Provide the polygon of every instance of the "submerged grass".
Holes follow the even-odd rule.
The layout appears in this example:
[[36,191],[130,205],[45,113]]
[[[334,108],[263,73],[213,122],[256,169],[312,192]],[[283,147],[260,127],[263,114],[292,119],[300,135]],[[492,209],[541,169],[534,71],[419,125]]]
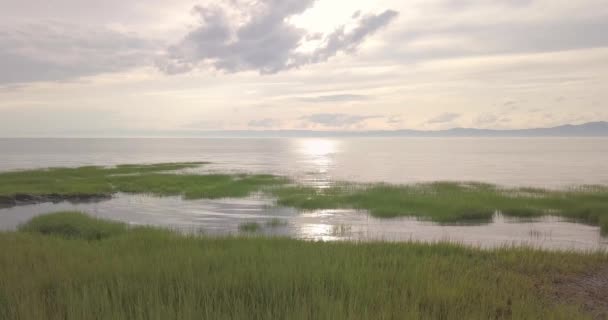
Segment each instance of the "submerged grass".
[[525,249],[506,249],[483,251],[445,244],[335,243],[302,242],[288,239],[187,237],[166,231],[147,228],[126,229],[95,241],[60,231],[50,234],[42,231],[57,225],[68,225],[85,235],[92,228],[106,228],[99,221],[69,214],[56,214],[36,221],[36,227],[24,232],[0,233],[0,319],[329,319],[589,319],[590,315],[584,313],[583,301],[556,301],[551,298],[554,282],[563,274],[580,274],[608,264],[607,254],[552,253]]
[[318,209],[340,209],[349,208],[367,210],[374,216],[384,218],[411,216],[443,223],[475,221],[490,221],[496,212],[515,217],[537,217],[547,215],[559,216],[576,221],[600,226],[604,234],[608,234],[608,186],[587,186],[562,190],[547,190],[531,188],[502,188],[491,184],[442,182],[408,185],[373,184],[367,185],[348,183],[336,184],[326,190],[288,183],[286,178],[271,175],[223,174],[200,175],[172,172],[176,170],[198,167],[204,163],[171,163],[147,165],[125,165],[114,167],[86,167],[69,169],[61,168],[0,173],[0,200],[20,194],[43,195],[56,194],[60,195],[109,194],[117,192],[154,194],[159,196],[180,195],[187,199],[242,197],[258,192],[267,192],[275,196],[278,204],[307,210]]

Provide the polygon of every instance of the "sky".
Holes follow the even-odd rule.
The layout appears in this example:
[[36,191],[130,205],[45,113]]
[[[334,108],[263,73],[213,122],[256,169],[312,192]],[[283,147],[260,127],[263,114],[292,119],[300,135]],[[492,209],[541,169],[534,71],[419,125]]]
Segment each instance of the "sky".
[[0,5],[0,137],[25,136],[99,136],[186,135],[202,131],[235,130],[305,130],[352,131],[410,129],[435,130],[459,127],[509,129],[540,127],[608,120],[608,26],[608,7],[605,0],[346,0],[196,0],[116,0],[94,1],[70,0],[1,0]]

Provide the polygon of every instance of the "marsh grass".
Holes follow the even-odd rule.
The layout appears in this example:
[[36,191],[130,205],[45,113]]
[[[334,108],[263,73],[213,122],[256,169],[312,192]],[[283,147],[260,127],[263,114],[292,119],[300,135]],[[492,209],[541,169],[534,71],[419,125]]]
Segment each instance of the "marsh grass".
[[273,218],[265,223],[266,226],[270,228],[278,228],[283,227],[288,225],[288,223],[287,221],[276,218]]
[[548,190],[525,188],[500,188],[494,185],[474,183],[438,182],[412,185],[397,185],[377,184],[364,186],[345,183],[336,185],[328,189],[320,189],[298,186],[287,186],[273,190],[279,205],[288,206],[311,210],[318,209],[333,209],[350,208],[370,211],[371,215],[383,218],[389,218],[401,216],[411,216],[443,223],[452,223],[464,221],[490,221],[497,212],[507,216],[527,218],[551,215],[560,216],[570,220],[599,225],[604,233],[608,232],[608,188],[596,186],[572,188],[567,190]]
[[325,209],[349,209],[365,210],[375,217],[386,218],[409,216],[441,223],[490,222],[497,212],[510,217],[531,218],[550,215],[563,217],[569,220],[600,226],[603,234],[608,234],[608,186],[584,186],[562,190],[546,190],[535,188],[502,188],[491,184],[475,183],[442,182],[406,185],[338,183],[329,188],[321,189],[290,183],[286,178],[272,175],[237,174],[209,174],[205,175],[180,173],[174,171],[200,166],[204,163],[171,163],[146,165],[125,165],[114,167],[86,167],[69,169],[63,168],[0,173],[0,199],[21,194],[46,195],[51,194],[66,195],[127,193],[182,196],[186,199],[245,197],[255,193],[264,192],[276,197],[278,205],[293,207],[306,210]]
[[69,239],[99,240],[127,232],[127,228],[125,224],[119,222],[115,222],[93,218],[83,213],[75,212],[60,212],[52,214],[39,216],[20,226],[19,231],[61,237]]
[[448,244],[344,243],[305,242],[275,238],[212,238],[188,236],[151,228],[126,229],[94,241],[81,237],[67,237],[61,232],[50,235],[42,231],[57,225],[72,225],[79,229],[84,225],[105,228],[97,219],[83,223],[72,215],[56,214],[36,221],[37,227],[25,232],[0,233],[0,319],[11,319],[298,319],[589,319],[582,306],[585,301],[574,301],[569,305],[551,298],[554,283],[562,274],[573,275],[586,273],[608,263],[606,254],[552,253],[520,248],[507,248],[489,251],[476,250]]
[[18,194],[39,195],[49,195],[110,194],[118,192],[131,193],[144,193],[162,196],[181,195],[188,199],[238,197],[245,197],[257,191],[266,186],[279,185],[285,182],[284,178],[267,175],[249,175],[243,174],[231,175],[215,174],[203,175],[174,173],[178,170],[198,167],[205,163],[169,163],[167,164],[135,165],[123,165],[112,167],[53,168],[49,169],[11,172],[0,173],[0,196],[13,196]]
[[19,231],[61,237],[68,239],[99,240],[122,234],[127,232],[127,226],[123,223],[97,219],[80,212],[60,212],[52,214],[42,215],[34,218],[19,227]]
[[254,233],[258,232],[262,230],[262,225],[256,222],[247,222],[249,223],[244,223],[239,225],[239,231],[249,233]]

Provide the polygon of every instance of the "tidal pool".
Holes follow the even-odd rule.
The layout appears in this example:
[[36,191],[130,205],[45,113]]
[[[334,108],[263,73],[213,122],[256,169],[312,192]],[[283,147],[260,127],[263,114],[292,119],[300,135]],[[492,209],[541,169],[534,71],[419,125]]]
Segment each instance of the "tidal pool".
[[504,246],[525,246],[553,250],[608,250],[608,238],[601,236],[599,227],[570,222],[558,217],[548,217],[526,220],[507,218],[497,214],[491,222],[480,224],[443,225],[411,218],[377,219],[363,211],[351,210],[328,210],[300,211],[292,208],[276,207],[271,199],[258,196],[241,199],[199,200],[184,200],[179,197],[158,197],[139,195],[118,194],[109,200],[77,204],[66,202],[29,205],[0,209],[0,230],[14,230],[21,224],[35,216],[51,212],[69,210],[82,211],[97,217],[125,222],[134,225],[149,225],[169,228],[189,233],[198,233],[212,235],[230,235],[243,234],[238,227],[246,223],[257,223],[261,226],[258,234],[273,236],[283,236],[316,241],[406,241],[431,242],[448,241],[483,248],[494,248]]

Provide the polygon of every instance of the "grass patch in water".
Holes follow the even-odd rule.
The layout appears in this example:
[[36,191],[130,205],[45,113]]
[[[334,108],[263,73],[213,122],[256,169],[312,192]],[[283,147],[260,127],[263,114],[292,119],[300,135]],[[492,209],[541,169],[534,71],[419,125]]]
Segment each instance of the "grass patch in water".
[[[551,293],[561,274],[584,274],[608,263],[608,255],[550,252],[509,248],[487,251],[446,244],[350,243],[322,243],[273,238],[213,238],[186,236],[162,230],[136,227],[93,242],[79,236],[68,239],[31,232],[0,232],[0,319],[87,319],[93,316],[99,319],[434,319],[589,319],[582,301],[565,302],[553,300]],[[65,223],[65,215],[53,215],[37,221],[38,228]],[[103,224],[88,222],[97,227]]]
[[492,184],[476,183],[442,182],[406,185],[340,183],[324,190],[295,184],[287,185],[287,178],[270,175],[238,174],[209,174],[205,175],[178,173],[172,171],[200,166],[203,163],[172,163],[147,165],[123,165],[115,167],[104,167],[60,168],[0,173],[0,203],[10,206],[11,197],[21,194],[46,195],[110,194],[117,192],[144,193],[162,196],[182,196],[187,199],[245,197],[257,192],[267,192],[275,196],[278,204],[306,210],[323,209],[350,209],[368,210],[374,217],[387,218],[410,216],[442,223],[452,223],[474,221],[489,222],[497,211],[507,216],[522,217],[538,217],[546,215],[560,216],[571,220],[600,226],[604,234],[608,233],[608,186],[587,186],[562,190],[546,190],[535,188],[501,188]]
[[270,228],[276,228],[283,227],[288,225],[288,223],[287,221],[276,218],[270,219],[272,220],[267,221],[265,225]]
[[258,223],[254,222],[250,222],[248,223],[244,223],[239,225],[239,231],[243,232],[252,233],[259,232],[262,228],[262,226]]
[[490,221],[496,212],[500,212],[507,216],[522,217],[537,217],[552,215],[600,226],[604,232],[608,232],[608,193],[608,188],[597,186],[581,187],[564,190],[547,190],[524,188],[501,188],[493,185],[476,183],[439,182],[413,185],[394,185],[380,184],[364,185],[343,183],[324,190],[299,186],[287,186],[273,190],[279,205],[295,207],[309,210],[320,209],[338,209],[349,208],[369,211],[374,216],[384,218],[403,216],[411,216],[443,223],[450,223],[473,220],[480,221]]
[[122,223],[94,218],[79,212],[59,212],[51,214],[39,216],[32,219],[19,227],[19,231],[47,235],[57,236],[69,239],[98,240],[125,233],[128,227]]
[[223,174],[210,174],[206,175],[192,174],[179,174],[172,171],[197,167],[205,163],[169,163],[167,164],[137,165],[123,165],[110,167],[53,168],[49,169],[9,172],[0,173],[0,196],[9,197],[21,194],[34,195],[50,195],[109,194],[117,192],[134,193],[145,193],[163,196],[176,195],[181,195],[189,199],[237,197],[245,197],[257,191],[266,186],[281,184],[285,182],[284,178],[269,175]]

